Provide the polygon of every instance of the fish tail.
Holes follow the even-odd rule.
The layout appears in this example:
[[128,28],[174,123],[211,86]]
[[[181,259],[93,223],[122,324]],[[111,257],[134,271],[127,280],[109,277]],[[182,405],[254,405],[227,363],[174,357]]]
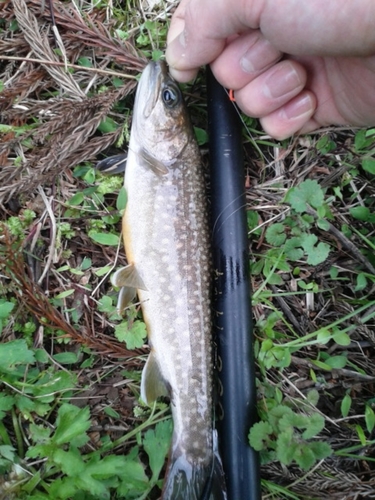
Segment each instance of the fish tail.
[[212,462],[207,465],[203,465],[189,462],[186,456],[182,455],[171,457],[162,494],[162,500],[227,500],[224,475],[221,460],[217,452],[215,453]]

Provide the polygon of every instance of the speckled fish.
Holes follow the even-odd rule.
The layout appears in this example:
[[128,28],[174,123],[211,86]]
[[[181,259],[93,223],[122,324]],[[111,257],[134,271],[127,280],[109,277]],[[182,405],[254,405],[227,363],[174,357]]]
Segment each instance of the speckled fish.
[[168,74],[166,65],[162,62],[151,62],[145,69],[138,84],[125,175],[125,186],[128,198],[123,221],[124,243],[129,266],[116,271],[111,280],[115,286],[123,287],[120,293],[120,309],[137,291],[147,329],[151,351],[142,374],[141,398],[150,405],[160,396],[170,396],[174,427],[170,457],[162,498],[170,500],[198,500],[212,498],[226,498],[222,486],[222,472],[213,441],[211,312],[210,314],[210,249],[206,197],[199,150],[179,87]]

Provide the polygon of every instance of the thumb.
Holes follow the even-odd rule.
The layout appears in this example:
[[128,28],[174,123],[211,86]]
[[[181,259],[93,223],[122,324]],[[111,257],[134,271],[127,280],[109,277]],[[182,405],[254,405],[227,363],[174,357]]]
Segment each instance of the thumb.
[[193,78],[201,65],[210,63],[221,53],[229,36],[249,29],[249,25],[244,24],[241,20],[241,16],[237,17],[236,12],[239,3],[226,0],[216,0],[213,4],[212,0],[182,0],[174,13],[168,33],[167,41],[166,58],[173,76],[180,81],[187,81]]

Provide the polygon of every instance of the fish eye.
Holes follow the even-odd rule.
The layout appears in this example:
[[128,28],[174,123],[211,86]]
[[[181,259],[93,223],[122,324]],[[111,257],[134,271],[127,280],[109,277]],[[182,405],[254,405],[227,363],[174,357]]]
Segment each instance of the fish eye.
[[168,84],[163,88],[162,93],[162,98],[164,103],[167,107],[172,108],[178,105],[180,101],[180,91],[177,85],[175,84]]

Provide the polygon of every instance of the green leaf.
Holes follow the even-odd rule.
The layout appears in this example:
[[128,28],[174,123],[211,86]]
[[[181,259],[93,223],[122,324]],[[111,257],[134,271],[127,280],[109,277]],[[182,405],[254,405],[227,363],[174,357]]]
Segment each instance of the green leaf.
[[336,144],[335,143],[329,136],[330,135],[326,135],[321,137],[320,138],[316,144],[316,148],[324,155],[328,153],[336,148]]
[[0,393],[0,420],[4,417],[6,413],[5,412],[9,411],[12,407],[14,405],[15,399],[13,396],[7,395],[3,393]]
[[321,432],[324,429],[325,423],[324,417],[318,413],[313,413],[308,416],[306,416],[306,420],[305,424],[307,429],[303,432],[302,437],[305,439],[309,439],[315,436]]
[[92,231],[91,232],[90,230],[89,235],[93,241],[102,245],[114,246],[118,246],[120,241],[120,239],[119,235],[110,233],[100,233]]
[[127,194],[126,190],[124,186],[122,186],[119,192],[116,203],[116,209],[120,211],[125,209],[127,202]]
[[113,298],[109,296],[105,295],[104,295],[99,299],[98,304],[98,310],[101,312],[109,314],[113,312],[115,309],[115,307],[113,303]]
[[323,230],[324,231],[328,231],[330,227],[330,225],[328,221],[322,218],[320,219],[318,219],[316,223],[319,229]]
[[203,129],[198,127],[194,127],[194,130],[197,141],[199,146],[201,146],[207,143],[208,143],[208,135],[206,131],[206,130]]
[[340,369],[345,367],[347,363],[347,356],[343,355],[340,355],[336,356],[331,356],[326,359],[325,362],[328,365],[332,368],[336,369]]
[[46,443],[50,441],[51,429],[42,425],[38,425],[31,423],[30,426],[29,430],[32,437],[33,442],[38,443]]
[[311,448],[310,444],[304,443],[299,443],[294,453],[294,459],[301,469],[306,470],[310,469],[314,464],[316,460],[314,453]]
[[329,330],[325,328],[321,328],[317,333],[317,339],[318,343],[323,344],[323,345],[327,343],[331,340],[332,336],[332,332]]
[[374,412],[370,406],[366,405],[365,412],[365,419],[367,430],[370,434],[373,430],[375,425],[375,416]]
[[303,251],[300,247],[302,246],[302,238],[300,237],[292,237],[286,241],[284,249],[286,254],[287,258],[293,261],[295,261],[301,259],[304,253]]
[[17,365],[33,363],[35,360],[34,353],[30,350],[29,350],[25,339],[21,339],[16,340],[0,344],[0,372],[11,373],[15,371]]
[[84,438],[84,444],[89,439],[85,432],[90,428],[91,423],[90,420],[90,409],[87,407],[81,409],[71,404],[66,403],[59,407],[56,425],[57,425],[55,433],[52,438],[53,442],[60,446],[65,443],[69,443],[80,436],[80,444]]
[[322,441],[311,441],[313,442],[309,442],[309,447],[310,449],[314,454],[316,460],[321,460],[331,455],[332,454],[332,450],[331,446],[327,443]]
[[302,245],[307,255],[307,263],[311,265],[317,265],[325,261],[330,253],[330,248],[328,244],[321,242],[314,246],[319,239],[313,234],[306,234],[302,239]]
[[104,413],[109,416],[117,419],[121,418],[119,413],[109,406],[104,408]]
[[93,66],[91,58],[90,58],[84,56],[80,56],[77,61],[80,66],[91,68]]
[[340,407],[343,418],[346,418],[349,414],[352,402],[352,399],[350,395],[348,394],[346,394],[342,400],[341,405]]
[[367,137],[366,134],[367,131],[364,129],[360,129],[355,135],[354,143],[355,145],[356,150],[359,151],[367,148],[371,145],[372,141],[372,140]]
[[145,473],[144,469],[141,463],[137,460],[132,460],[129,458],[125,463],[122,468],[121,477],[122,482],[117,491],[121,497],[126,498],[138,498],[140,495],[133,494],[134,491],[138,492],[142,492],[147,490],[149,482],[148,478]]
[[367,284],[367,279],[365,274],[364,273],[360,273],[359,275],[358,273],[356,280],[356,284],[355,291],[360,291],[366,288]]
[[14,462],[15,458],[15,449],[10,445],[0,445],[0,456],[10,461]]
[[319,393],[316,389],[312,389],[306,394],[307,399],[311,405],[315,406],[318,404],[319,398]]
[[74,353],[76,352],[61,352],[63,353],[58,353],[53,355],[53,359],[59,363],[62,364],[72,364],[77,363],[79,358],[80,352]]
[[279,429],[279,423],[282,418],[286,415],[290,416],[290,418],[293,414],[293,411],[288,407],[284,405],[277,405],[269,411],[268,416],[269,422],[274,430],[278,431]]
[[312,363],[317,367],[323,370],[331,371],[332,369],[328,364],[318,360],[311,360]]
[[364,206],[356,206],[358,207],[353,207],[349,209],[350,214],[356,219],[359,220],[364,221],[368,221],[370,217],[371,214],[369,208]]
[[13,309],[15,305],[14,303],[8,302],[4,300],[1,300],[0,303],[0,319],[6,319],[9,315]]
[[47,371],[42,373],[36,382],[32,385],[32,394],[44,403],[50,402],[54,400],[57,392],[63,391],[74,388],[76,381],[76,376],[73,372],[63,371],[57,371],[55,372]]
[[136,320],[133,324],[131,329],[129,331],[128,323],[125,321],[121,323],[115,327],[115,335],[118,340],[126,343],[128,349],[130,350],[142,347],[145,339],[147,335],[146,326],[142,321]]
[[69,205],[73,206],[77,206],[81,205],[84,200],[84,193],[82,192],[78,192],[70,198],[68,202]]
[[102,120],[98,127],[98,130],[104,134],[114,132],[117,130],[118,126],[115,121],[111,118],[107,116],[104,120]]
[[292,462],[295,457],[296,451],[298,446],[296,442],[293,438],[293,429],[289,427],[288,429],[280,433],[278,437],[277,442],[276,451],[278,460],[283,464],[288,465]]
[[85,470],[86,465],[82,459],[80,454],[78,450],[73,447],[70,451],[65,451],[61,449],[56,450],[53,455],[53,461],[61,467],[61,471],[69,476],[75,476],[80,474]]
[[362,168],[366,171],[372,174],[375,174],[375,159],[373,158],[366,158],[362,160]]
[[275,223],[268,227],[265,234],[266,240],[270,245],[276,246],[280,246],[285,242],[286,238],[285,227],[283,224],[279,223]]
[[98,269],[94,270],[95,275],[99,277],[100,277],[110,272],[113,268],[113,266],[109,265]]
[[168,421],[159,422],[154,429],[149,429],[145,434],[143,441],[143,446],[149,457],[149,462],[152,473],[152,480],[154,481],[158,478],[162,468],[164,466],[165,460],[169,450],[172,432],[172,420],[166,420]]
[[284,281],[280,275],[275,273],[272,274],[267,276],[269,286],[270,285],[281,285],[285,282]]
[[350,336],[346,333],[341,331],[337,331],[337,332],[333,334],[333,339],[337,344],[342,346],[346,346],[350,345],[351,341]]
[[298,186],[291,189],[286,196],[286,200],[291,206],[295,211],[301,213],[307,211],[307,205],[311,205],[312,207],[317,208],[321,206],[324,202],[324,195],[322,190],[320,186],[316,180],[307,179]]
[[362,428],[359,424],[356,424],[355,427],[358,437],[362,446],[365,446],[367,441],[366,438],[365,434]]
[[259,451],[266,449],[269,445],[273,431],[272,427],[269,422],[260,421],[262,422],[255,423],[250,430],[249,435],[249,440],[250,444],[254,450]]
[[60,293],[53,298],[57,299],[62,299],[67,297],[73,294],[74,294],[74,289],[69,289],[71,290],[66,290]]

